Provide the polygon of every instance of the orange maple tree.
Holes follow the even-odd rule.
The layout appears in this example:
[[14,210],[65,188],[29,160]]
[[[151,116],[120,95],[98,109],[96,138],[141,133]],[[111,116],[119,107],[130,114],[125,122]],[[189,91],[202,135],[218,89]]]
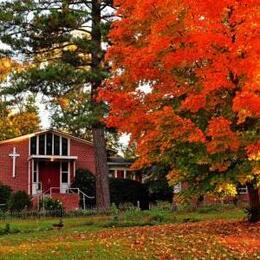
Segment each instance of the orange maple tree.
[[[112,67],[112,79],[107,82],[106,89],[100,92],[100,98],[110,103],[110,114],[105,120],[109,126],[116,127],[123,132],[130,133],[132,138],[137,144],[138,159],[135,166],[140,167],[163,162],[169,164],[172,170],[170,176],[171,182],[175,184],[181,181],[188,181],[199,186],[207,181],[206,190],[217,188],[221,191],[221,185],[229,183],[226,187],[240,183],[248,185],[251,210],[257,213],[260,220],[260,205],[257,187],[260,183],[259,155],[260,151],[260,79],[259,75],[260,61],[259,57],[260,49],[259,34],[260,0],[225,0],[221,1],[205,0],[164,0],[131,0],[125,1],[117,0],[119,20],[114,23],[110,36],[113,45],[108,52],[107,58]],[[233,188],[231,193],[235,193]]]

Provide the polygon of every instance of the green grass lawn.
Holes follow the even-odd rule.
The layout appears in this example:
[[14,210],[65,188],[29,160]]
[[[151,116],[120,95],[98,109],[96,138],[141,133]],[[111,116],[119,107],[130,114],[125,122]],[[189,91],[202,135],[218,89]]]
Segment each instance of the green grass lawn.
[[[109,216],[96,216],[64,218],[64,227],[60,229],[53,228],[53,224],[58,223],[59,218],[48,218],[24,220],[10,219],[0,221],[0,228],[4,229],[7,223],[10,224],[10,232],[15,234],[0,235],[0,259],[175,259],[220,259],[260,259],[258,248],[260,240],[260,225],[248,225],[241,221],[245,216],[242,210],[236,209],[207,210],[200,212],[181,212],[175,213],[165,210],[156,209],[151,211],[141,212],[133,210]],[[246,246],[253,250],[244,250]]]

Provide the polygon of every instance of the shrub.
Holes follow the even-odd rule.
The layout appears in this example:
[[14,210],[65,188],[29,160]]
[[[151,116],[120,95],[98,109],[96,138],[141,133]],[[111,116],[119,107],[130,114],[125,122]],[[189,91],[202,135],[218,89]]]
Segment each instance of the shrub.
[[11,228],[9,223],[6,223],[5,227],[1,228],[0,229],[0,235],[4,235],[11,234],[19,233],[20,231],[19,229],[15,228]]
[[141,211],[136,208],[132,208],[134,209],[130,209],[124,212],[124,216],[123,214],[125,220],[128,221],[138,221],[142,220],[146,217],[148,216],[148,211]]
[[118,207],[120,211],[124,211],[131,210],[136,208],[133,203],[129,202],[124,202],[126,203],[120,203]]
[[[141,209],[147,209],[149,203],[148,192],[145,185],[139,182],[132,180],[124,179],[120,179],[110,178],[109,182],[110,186],[111,203],[115,203],[118,208],[120,204],[130,203],[137,207],[137,201],[139,201]],[[87,170],[78,170],[74,181],[71,187],[78,188],[88,195],[92,196],[96,194],[95,177]],[[86,205],[92,209],[95,205],[95,200],[90,200],[86,200]]]
[[110,210],[113,220],[114,222],[115,220],[115,222],[119,220],[119,211],[117,207],[113,202],[112,204]]
[[165,211],[161,209],[154,209],[149,211],[149,218],[151,222],[161,223],[166,222],[169,220],[169,211]]
[[155,180],[150,180],[145,184],[149,193],[149,198],[150,202],[161,201],[166,201],[170,202],[172,201],[173,193],[173,188],[169,186],[168,181],[166,178],[166,177]]
[[149,201],[148,194],[146,187],[141,183],[133,180],[125,179],[117,179],[111,178],[110,181],[110,188],[111,202],[115,203],[118,207],[121,204],[127,203],[131,203],[136,206],[137,206],[137,201],[141,202],[140,203],[140,206],[143,210],[148,208]]
[[41,204],[41,207],[48,211],[62,211],[63,209],[62,203],[59,200],[50,198],[49,197],[45,197],[47,198],[44,198]]
[[0,204],[2,204],[1,209],[6,210],[7,208],[7,204],[12,192],[12,189],[8,186],[1,183],[0,184]]
[[247,216],[248,221],[252,223],[258,222],[260,217],[260,209],[258,208],[251,208],[247,207],[246,209],[245,207],[245,212]]
[[[95,196],[96,193],[95,178],[91,173],[90,171],[82,169],[79,169],[76,171],[76,175],[74,180],[71,186],[73,188],[78,188],[87,195],[90,196]],[[85,203],[88,208],[94,208],[96,203],[95,199],[86,199]],[[83,209],[83,202],[81,197],[80,205]]]
[[20,212],[25,209],[29,209],[31,206],[32,205],[31,200],[29,196],[26,192],[22,191],[18,191],[16,192],[11,194],[11,195],[8,202],[8,209],[12,212]]
[[150,216],[151,221],[154,221],[160,223],[164,222],[166,219],[165,214],[164,216],[163,212],[158,212],[151,214],[151,218]]
[[166,210],[170,211],[172,208],[172,204],[167,201],[156,201],[155,204],[152,204],[152,208],[162,210]]

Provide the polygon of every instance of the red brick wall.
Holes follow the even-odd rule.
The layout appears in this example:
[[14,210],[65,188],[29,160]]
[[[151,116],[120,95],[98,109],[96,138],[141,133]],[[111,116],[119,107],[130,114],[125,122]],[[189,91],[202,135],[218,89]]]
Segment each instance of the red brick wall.
[[[18,141],[10,143],[8,143],[0,144],[0,182],[10,186],[13,190],[14,191],[22,190],[28,192],[28,163],[27,158],[28,160],[29,146],[29,141],[27,138],[26,140]],[[9,156],[10,153],[12,153],[14,147],[16,147],[16,152],[21,155],[16,160],[16,176],[14,179],[12,176],[12,168],[13,164],[12,157]]]
[[63,203],[62,204],[66,212],[67,211],[72,211],[77,210],[79,209],[79,205],[80,199],[78,194],[62,194],[54,193],[53,195],[52,193],[52,198],[55,199],[56,199]]
[[[29,139],[26,139],[8,143],[0,144],[0,182],[10,186],[14,191],[23,190],[28,192],[28,167],[29,145]],[[70,155],[79,157],[75,165],[76,169],[82,168],[83,169],[87,169],[95,175],[95,166],[94,153],[93,146],[89,144],[83,143],[73,140],[71,140],[70,149]],[[16,176],[14,179],[12,176],[12,158],[8,156],[13,150],[14,147],[16,147],[17,152],[20,156],[16,162]],[[73,163],[71,163],[71,170],[70,168],[71,176],[71,182],[73,179]]]
[[78,156],[78,160],[76,162],[76,169],[87,169],[94,174],[95,174],[95,161],[94,150],[92,145],[83,143],[73,140],[71,140],[70,149],[71,152],[70,153],[71,156]]

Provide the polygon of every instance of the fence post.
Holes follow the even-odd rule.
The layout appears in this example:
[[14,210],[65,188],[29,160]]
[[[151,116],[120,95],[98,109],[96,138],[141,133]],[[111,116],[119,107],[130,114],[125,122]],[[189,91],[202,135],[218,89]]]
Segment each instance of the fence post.
[[85,195],[83,195],[83,209],[85,210],[86,209],[85,200]]

